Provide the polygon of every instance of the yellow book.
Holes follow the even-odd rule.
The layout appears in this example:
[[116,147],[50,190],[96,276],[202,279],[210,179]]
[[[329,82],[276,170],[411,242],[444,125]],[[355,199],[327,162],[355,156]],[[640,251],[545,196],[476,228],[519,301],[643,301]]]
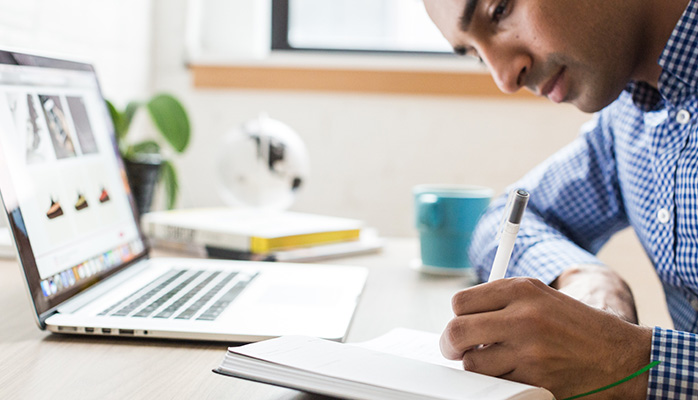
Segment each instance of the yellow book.
[[205,208],[203,209],[185,209],[147,213],[142,217],[141,226],[146,235],[161,242],[184,243],[259,254],[280,250],[307,247],[318,245],[358,240],[363,226],[362,220],[295,212],[249,208]]
[[335,243],[337,242],[358,240],[360,235],[360,229],[348,229],[350,230],[331,231],[303,234],[270,238],[266,237],[250,237],[250,251],[253,253],[267,253],[272,251],[300,247],[306,247],[321,244]]

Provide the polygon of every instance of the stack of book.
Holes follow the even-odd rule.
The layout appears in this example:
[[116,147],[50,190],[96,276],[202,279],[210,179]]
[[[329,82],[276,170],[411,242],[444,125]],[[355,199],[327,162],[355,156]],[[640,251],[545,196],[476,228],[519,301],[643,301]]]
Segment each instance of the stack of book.
[[263,261],[309,261],[353,254],[377,251],[382,247],[382,242],[372,229],[366,228],[360,220],[304,213],[253,208],[206,208],[151,212],[143,215],[140,226],[154,246],[202,254],[217,258]]

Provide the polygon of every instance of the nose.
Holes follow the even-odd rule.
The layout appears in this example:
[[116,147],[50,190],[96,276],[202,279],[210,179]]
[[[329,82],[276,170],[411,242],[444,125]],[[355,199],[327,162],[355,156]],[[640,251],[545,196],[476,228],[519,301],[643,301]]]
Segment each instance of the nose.
[[527,73],[530,73],[532,61],[530,56],[522,52],[516,51],[510,51],[499,48],[493,48],[489,51],[481,52],[481,56],[490,69],[490,72],[496,84],[503,93],[513,93],[517,91],[526,84]]

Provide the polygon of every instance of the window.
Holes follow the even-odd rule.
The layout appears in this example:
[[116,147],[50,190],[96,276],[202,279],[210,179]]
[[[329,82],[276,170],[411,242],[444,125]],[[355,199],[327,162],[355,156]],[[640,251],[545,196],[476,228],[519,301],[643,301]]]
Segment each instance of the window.
[[272,50],[304,50],[385,52],[410,53],[452,53],[452,48],[429,19],[421,0],[273,0],[272,19]]

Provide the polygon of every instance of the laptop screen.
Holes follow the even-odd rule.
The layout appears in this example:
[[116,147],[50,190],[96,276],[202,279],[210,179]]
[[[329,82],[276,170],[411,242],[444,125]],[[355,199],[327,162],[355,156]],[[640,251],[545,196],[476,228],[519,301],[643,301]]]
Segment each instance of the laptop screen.
[[130,262],[144,255],[147,250],[136,222],[133,202],[114,136],[114,129],[94,72],[90,65],[22,54],[0,51],[0,192],[32,297],[39,317],[74,294],[124,267]]

